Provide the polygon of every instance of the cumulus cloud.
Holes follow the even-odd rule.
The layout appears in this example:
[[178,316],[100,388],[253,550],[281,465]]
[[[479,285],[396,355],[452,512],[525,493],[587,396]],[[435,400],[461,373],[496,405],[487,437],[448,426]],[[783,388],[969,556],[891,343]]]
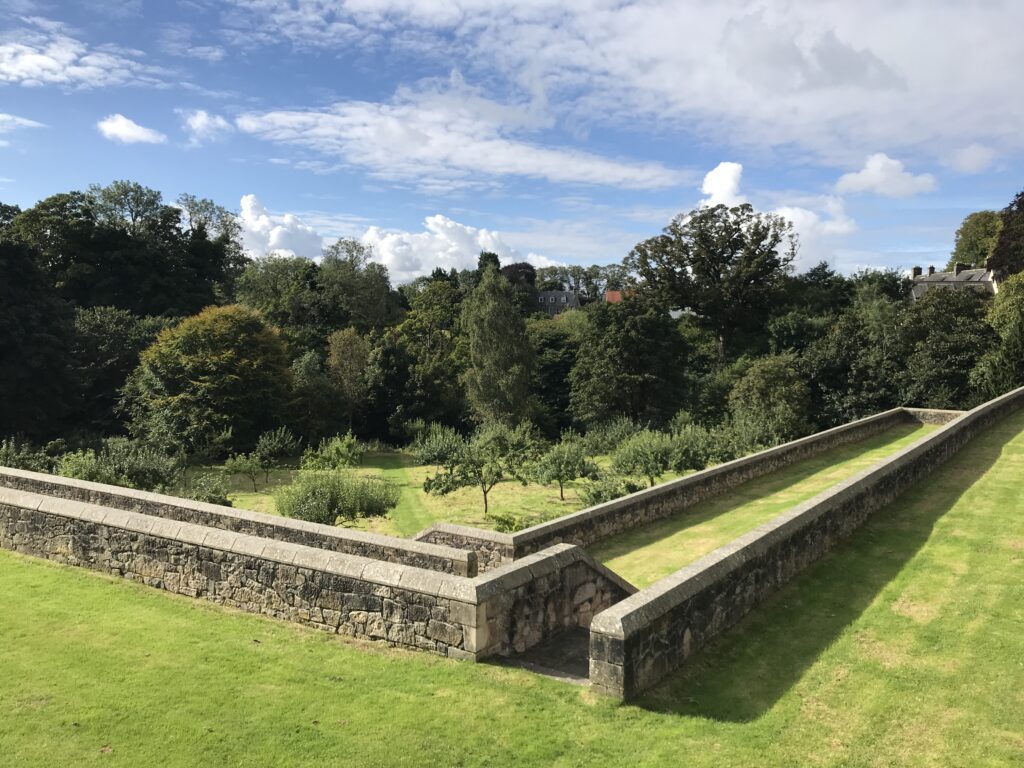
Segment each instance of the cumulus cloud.
[[746,198],[739,193],[743,169],[742,164],[731,162],[722,162],[705,175],[701,188],[702,193],[709,196],[701,201],[701,205],[711,207],[721,204],[731,207],[746,202]]
[[249,194],[241,197],[238,221],[241,227],[243,249],[253,256],[260,256],[270,254],[296,255],[311,258],[319,258],[324,242],[324,237],[297,216],[292,214],[271,214],[254,194]]
[[185,58],[197,59],[212,63],[220,62],[226,55],[225,49],[218,45],[212,45],[196,44],[193,39],[194,35],[192,28],[184,24],[168,24],[163,27],[160,37],[160,45],[162,50],[169,55]]
[[166,142],[167,138],[163,133],[140,125],[119,113],[115,113],[97,122],[96,127],[105,138],[112,141],[128,144],[140,143],[159,144]]
[[[496,179],[509,176],[544,179],[550,182],[601,185],[635,189],[660,189],[677,185],[685,176],[658,163],[620,160],[570,148],[544,146],[522,137],[545,125],[530,104],[503,104],[485,98],[456,78],[448,88],[399,89],[391,102],[342,101],[325,110],[283,110],[243,114],[236,122],[240,130],[277,143],[304,148],[340,160],[342,165],[364,167],[372,176],[389,181],[413,183],[422,191],[440,193],[457,189],[490,188]],[[320,163],[305,166],[313,170],[330,171],[332,165]]]
[[180,109],[176,112],[181,116],[183,128],[189,137],[189,146],[199,146],[208,142],[217,140],[234,130],[232,124],[222,117],[218,115],[211,114],[204,110],[186,110]]
[[782,205],[772,211],[790,221],[799,237],[800,247],[794,267],[799,271],[823,261],[834,263],[836,259],[835,238],[853,233],[857,229],[855,221],[846,213],[843,199],[833,196],[824,196],[816,198],[805,198],[798,201],[803,204]]
[[953,152],[947,163],[956,170],[962,173],[972,174],[979,173],[991,167],[996,155],[993,149],[982,144],[972,143]]
[[36,17],[23,19],[23,26],[0,34],[0,82],[15,83],[25,86],[59,85],[76,88],[86,88],[132,84],[160,85],[162,70],[141,63],[142,53],[110,45],[90,46],[72,36],[63,24]]
[[[43,124],[32,120],[5,113],[0,113],[0,136],[25,128],[33,128],[44,127]],[[4,147],[9,145],[9,141],[0,137],[0,147]]]
[[[346,49],[356,46],[396,49],[438,62],[467,61],[488,80],[528,94],[541,94],[569,118],[634,126],[640,118],[671,129],[682,121],[705,137],[743,145],[799,147],[844,164],[881,145],[926,151],[942,157],[970,142],[1024,147],[1024,100],[1005,97],[1018,90],[1017,75],[1024,66],[1024,48],[1013,34],[992,34],[992,29],[1011,30],[1024,26],[1024,4],[1007,2],[976,3],[967,14],[958,3],[823,0],[813,3],[753,3],[748,0],[726,0],[711,4],[697,0],[648,0],[642,3],[598,2],[591,0],[451,0],[432,4],[402,0],[229,0],[233,7],[224,20],[240,43],[277,45],[286,40],[298,48]],[[985,56],[962,56],[977,46],[984,39]],[[921,35],[921,18],[927,18],[929,35]]]
[[869,155],[862,170],[842,175],[836,185],[836,191],[842,193],[870,192],[884,197],[905,198],[936,189],[936,180],[930,173],[915,175],[906,170],[902,162],[882,153]]

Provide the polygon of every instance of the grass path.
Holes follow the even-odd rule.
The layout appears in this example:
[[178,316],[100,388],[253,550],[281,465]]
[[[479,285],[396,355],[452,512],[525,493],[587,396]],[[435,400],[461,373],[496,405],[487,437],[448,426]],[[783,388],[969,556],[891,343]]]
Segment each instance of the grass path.
[[638,587],[644,587],[723,545],[787,509],[812,497],[915,441],[938,427],[906,424],[898,426],[859,442],[838,447],[742,485],[724,495],[693,506],[678,515],[620,535],[591,548],[591,554]]
[[956,458],[876,515],[855,535],[785,588],[669,682],[634,705],[617,706],[582,689],[505,667],[464,663],[358,643],[269,619],[239,613],[90,572],[0,552],[0,765],[21,766],[412,766],[708,766],[842,766],[846,768],[1021,765],[1024,744],[1024,411],[972,442]]

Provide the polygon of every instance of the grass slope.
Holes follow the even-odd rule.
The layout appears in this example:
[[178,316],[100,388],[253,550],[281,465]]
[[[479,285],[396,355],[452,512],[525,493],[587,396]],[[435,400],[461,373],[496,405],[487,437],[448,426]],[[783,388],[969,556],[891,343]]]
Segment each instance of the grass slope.
[[835,448],[744,484],[724,495],[693,506],[680,514],[607,540],[592,548],[591,552],[599,560],[638,587],[646,586],[734,539],[788,509],[867,468],[937,428],[930,425],[907,424],[898,426],[859,442]]
[[666,684],[635,705],[616,706],[581,689],[512,669],[464,663],[359,644],[275,621],[233,612],[99,575],[0,551],[0,764],[15,766],[486,766],[926,766],[1020,766],[1024,747],[1024,416],[1023,412],[969,445],[958,457],[893,504]]

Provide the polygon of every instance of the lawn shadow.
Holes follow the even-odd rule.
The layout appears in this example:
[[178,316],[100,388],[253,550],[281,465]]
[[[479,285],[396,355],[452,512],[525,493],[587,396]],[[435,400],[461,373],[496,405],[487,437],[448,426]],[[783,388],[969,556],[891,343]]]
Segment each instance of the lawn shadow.
[[872,516],[860,530],[774,595],[675,674],[635,702],[640,707],[657,712],[708,718],[725,722],[748,723],[766,713],[796,683],[827,648],[851,625],[926,543],[936,523],[998,460],[1004,446],[1024,428],[1024,412],[1017,413],[971,442],[955,457],[909,489],[890,505]]
[[591,553],[603,562],[628,554],[638,549],[656,544],[666,538],[715,519],[753,501],[782,492],[839,463],[853,460],[865,453],[876,450],[910,435],[921,427],[917,424],[901,424],[862,440],[834,447],[820,454],[803,459],[793,465],[747,481],[727,491],[722,495],[699,502],[668,517],[628,531],[602,542],[591,549]]

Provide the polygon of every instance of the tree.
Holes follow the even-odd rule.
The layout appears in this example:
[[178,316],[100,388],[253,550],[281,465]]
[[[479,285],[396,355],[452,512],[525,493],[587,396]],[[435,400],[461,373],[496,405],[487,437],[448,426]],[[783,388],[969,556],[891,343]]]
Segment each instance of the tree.
[[324,249],[317,280],[327,326],[333,330],[351,325],[362,333],[381,329],[398,318],[399,312],[397,296],[391,289],[387,269],[384,265],[371,261],[372,248],[355,240],[342,239]]
[[645,429],[627,438],[614,452],[612,458],[612,467],[614,471],[626,475],[637,475],[647,478],[649,487],[653,487],[657,479],[671,467],[673,459],[673,443],[670,436],[662,432]]
[[489,512],[489,492],[503,479],[514,478],[525,484],[524,467],[536,452],[536,443],[531,433],[530,426],[524,423],[513,429],[500,422],[491,422],[480,426],[445,463],[443,471],[427,479],[424,483],[424,490],[435,495],[444,495],[465,487],[478,487],[482,494],[485,517]]
[[790,223],[776,214],[756,213],[748,203],[732,208],[721,205],[699,208],[673,220],[660,235],[637,244],[625,263],[672,308],[692,310],[717,334],[722,356],[733,337],[740,331],[762,325],[774,295],[796,254],[797,240]]
[[1000,215],[1002,226],[990,260],[990,267],[1001,280],[1024,270],[1024,190],[1021,190]]
[[488,268],[477,287],[463,307],[461,326],[467,342],[469,364],[464,376],[469,405],[480,422],[499,421],[514,425],[528,418],[531,412],[530,391],[530,376],[533,362],[523,319],[517,308],[515,294],[510,284],[496,269]]
[[343,399],[349,430],[352,430],[354,414],[365,402],[369,389],[367,374],[371,345],[365,337],[360,336],[353,327],[333,332],[328,338],[328,369],[334,381],[336,389]]
[[550,448],[538,459],[534,468],[534,474],[538,481],[545,484],[557,482],[559,489],[559,499],[564,501],[564,485],[577,479],[597,475],[597,466],[587,460],[586,453],[582,441],[577,438],[562,439]]
[[282,466],[287,459],[297,455],[301,444],[301,439],[297,438],[287,427],[282,426],[274,430],[264,432],[258,439],[252,454],[258,461],[264,472],[265,482],[269,482],[269,475],[271,470]]
[[318,266],[308,259],[297,257],[266,256],[254,260],[247,265],[236,281],[235,290],[239,302],[260,312],[267,322],[279,328],[296,350],[309,350],[318,346],[329,332],[324,321],[318,284]]
[[37,263],[37,254],[25,244],[13,241],[0,234],[0,433],[5,435],[21,433],[30,437],[47,437],[57,430],[73,399],[68,341],[72,335],[72,310],[55,292]]
[[635,421],[664,423],[678,410],[685,396],[682,373],[686,362],[687,349],[676,323],[662,307],[645,296],[628,298],[620,304],[595,303],[585,308],[590,320],[584,332],[570,376],[570,410],[579,422],[590,424],[606,421],[617,415],[624,415]]
[[526,332],[532,350],[534,362],[531,383],[531,388],[536,400],[537,422],[546,435],[554,438],[571,423],[570,401],[571,389],[570,377],[581,343],[572,322],[564,316],[568,314],[584,315],[584,313],[573,311],[557,318],[553,321],[547,317],[531,317],[526,320]]
[[992,254],[1002,228],[1002,218],[998,212],[987,210],[971,213],[965,218],[956,232],[954,248],[946,268],[950,272],[958,262],[974,268],[984,268]]
[[784,442],[806,432],[808,428],[809,412],[809,389],[797,370],[795,359],[792,355],[777,355],[757,359],[734,387],[729,396],[729,408],[733,423],[752,443],[768,445]]
[[521,313],[526,317],[536,312],[538,307],[538,294],[536,286],[536,270],[531,264],[524,262],[518,262],[501,267],[500,272],[509,282],[513,287]]
[[291,375],[284,345],[277,330],[269,326],[252,310],[236,305],[210,308],[160,333],[155,343],[142,353],[139,365],[131,375],[125,389],[126,405],[131,418],[130,429],[137,435],[173,435],[189,453],[200,450],[219,434],[230,431],[230,442],[237,448],[250,448],[262,432],[282,423],[287,409]]
[[251,481],[254,494],[257,490],[257,482],[259,475],[265,472],[264,466],[258,457],[253,453],[241,453],[230,456],[224,463],[224,469],[228,474],[235,475],[241,475],[247,478]]

